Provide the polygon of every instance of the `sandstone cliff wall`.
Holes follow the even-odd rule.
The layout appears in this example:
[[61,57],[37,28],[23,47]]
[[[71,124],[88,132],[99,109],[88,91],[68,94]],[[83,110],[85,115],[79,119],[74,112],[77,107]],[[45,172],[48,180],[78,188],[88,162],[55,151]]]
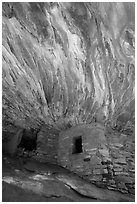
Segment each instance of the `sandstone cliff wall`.
[[128,126],[134,125],[134,88],[135,78],[134,55],[135,48],[134,41],[134,13],[134,3],[26,3],[21,3],[3,3],[2,8],[3,16],[2,20],[3,38],[2,46],[3,65],[2,77],[3,93],[3,136],[7,131],[11,132],[18,127],[26,129],[38,129],[43,124],[45,124],[61,130],[62,129],[84,123],[88,124],[97,120],[103,123],[109,120],[113,126],[117,124],[120,129],[126,126],[128,121]]

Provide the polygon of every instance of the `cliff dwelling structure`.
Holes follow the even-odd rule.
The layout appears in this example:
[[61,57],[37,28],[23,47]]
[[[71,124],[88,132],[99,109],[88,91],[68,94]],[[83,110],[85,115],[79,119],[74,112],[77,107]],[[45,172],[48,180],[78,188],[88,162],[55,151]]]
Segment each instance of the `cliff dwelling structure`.
[[135,2],[2,2],[2,9],[2,188],[2,202],[135,202],[135,196]]

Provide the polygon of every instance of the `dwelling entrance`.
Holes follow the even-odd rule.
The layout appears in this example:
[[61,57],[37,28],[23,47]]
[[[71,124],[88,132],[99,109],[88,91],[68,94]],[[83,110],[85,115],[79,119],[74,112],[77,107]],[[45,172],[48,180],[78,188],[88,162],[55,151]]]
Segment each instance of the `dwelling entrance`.
[[72,154],[77,154],[83,152],[82,149],[82,136],[77,136],[79,137],[74,137],[73,140],[73,147]]

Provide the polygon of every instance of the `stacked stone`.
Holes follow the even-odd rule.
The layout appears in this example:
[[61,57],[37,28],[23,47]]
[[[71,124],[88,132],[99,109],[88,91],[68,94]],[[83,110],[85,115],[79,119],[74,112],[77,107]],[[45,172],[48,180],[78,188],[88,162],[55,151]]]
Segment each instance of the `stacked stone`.
[[37,137],[37,154],[35,158],[36,159],[42,162],[46,162],[57,163],[57,151],[58,135],[58,130],[56,130],[56,129],[45,126],[44,125],[38,134]]
[[36,150],[28,151],[30,150],[25,150],[25,148],[19,147],[16,152],[16,156],[19,157],[24,157],[29,158],[36,157],[37,153]]
[[81,175],[86,179],[100,187],[105,187],[109,189],[110,190],[117,190],[123,193],[126,193],[135,194],[135,161],[134,154],[135,156],[134,149],[134,138],[129,139],[129,136],[121,134],[122,135],[116,134],[112,137],[108,138],[107,145],[102,145],[95,149],[91,150],[93,153],[90,159],[90,170],[89,172],[89,167],[87,166],[88,171],[81,172],[80,175]]
[[[114,141],[111,142],[110,149],[110,153],[113,161],[114,179],[118,190],[125,193],[125,192],[133,194],[135,193],[135,160],[134,155],[135,157],[134,146],[134,139],[133,135],[127,136],[129,135],[120,134],[122,135],[115,135],[115,138],[119,139],[119,143],[115,143]],[[113,141],[113,138],[112,139]]]
[[[86,174],[86,179],[90,180],[91,182],[96,184],[97,185],[101,187],[103,187],[108,185],[108,183],[114,184],[113,180],[112,182],[113,176],[113,172],[112,163],[108,148],[106,145],[100,145],[96,150],[90,160],[90,164],[92,167],[92,172],[91,170],[87,176]],[[85,179],[85,176],[84,177]]]

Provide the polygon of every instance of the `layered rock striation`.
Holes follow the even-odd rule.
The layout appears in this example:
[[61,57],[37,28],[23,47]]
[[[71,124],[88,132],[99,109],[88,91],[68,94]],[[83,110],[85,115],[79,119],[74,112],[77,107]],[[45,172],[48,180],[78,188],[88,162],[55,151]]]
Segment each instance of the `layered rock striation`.
[[[33,157],[38,160],[57,163],[77,173],[81,170],[80,174],[85,178],[101,186],[106,187],[111,190],[115,190],[119,189],[121,192],[134,194],[134,175],[135,171],[134,162],[134,151],[135,93],[135,4],[130,2],[118,3],[77,2],[69,3],[64,2],[58,3],[38,2],[28,3],[18,2],[2,3],[2,9],[2,87],[2,110],[3,150],[13,155],[15,154],[18,144],[22,152],[23,148],[29,150],[26,157]],[[76,135],[83,140],[81,156],[74,154],[76,150],[73,152],[75,135],[71,134],[72,129],[78,129],[80,135]],[[84,134],[95,125],[94,131],[90,131],[84,139]],[[63,155],[68,164],[64,166]],[[67,131],[71,132],[67,137]],[[97,128],[101,126],[101,131]]]
[[135,50],[134,37],[135,28],[134,27],[134,16],[135,12],[134,7],[134,3],[49,3],[22,3],[14,3],[3,3],[2,7],[3,17],[2,21],[3,37],[2,49],[3,59],[2,86],[3,84],[3,136],[8,130],[10,125],[12,130],[18,127],[26,129],[38,129],[44,124],[60,130],[83,123],[89,124],[95,121],[106,123],[110,121],[112,126],[117,125],[120,130],[127,125],[132,126],[134,123],[134,88],[135,78],[134,55]]

